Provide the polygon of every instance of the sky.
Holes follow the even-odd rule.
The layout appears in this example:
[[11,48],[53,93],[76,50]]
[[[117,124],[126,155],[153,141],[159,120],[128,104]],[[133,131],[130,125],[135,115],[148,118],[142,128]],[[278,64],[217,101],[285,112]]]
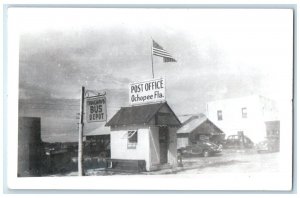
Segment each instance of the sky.
[[259,94],[281,102],[291,101],[292,96],[293,40],[293,31],[292,10],[276,9],[158,9],[108,9],[94,8],[48,9],[18,9],[18,26],[20,34],[19,47],[19,98],[32,100],[57,99],[80,99],[81,86],[94,90],[106,90],[109,99],[108,104],[111,114],[122,106],[129,106],[128,87],[130,82],[144,81],[152,78],[151,63],[151,56],[152,38],[158,43],[176,59],[177,63],[164,63],[160,57],[153,57],[155,78],[164,77],[166,81],[166,100],[177,115],[201,113],[205,112],[205,104],[210,101],[221,99]]

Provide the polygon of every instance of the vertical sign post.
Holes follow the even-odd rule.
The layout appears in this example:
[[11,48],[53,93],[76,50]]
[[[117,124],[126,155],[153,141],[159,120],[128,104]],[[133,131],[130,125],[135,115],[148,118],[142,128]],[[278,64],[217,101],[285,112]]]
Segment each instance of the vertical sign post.
[[78,149],[78,176],[82,176],[84,175],[83,168],[83,129],[84,121],[83,123],[84,106],[84,104],[85,88],[86,87],[82,86],[81,96],[80,107],[80,114],[79,131]]
[[[89,97],[85,97],[86,93],[85,88],[86,87],[82,86],[81,96],[80,107],[80,116],[79,129],[78,150],[78,176],[83,176],[85,175],[83,167],[83,139],[84,119],[84,114],[85,108],[84,110],[85,102],[85,98],[86,100],[86,120],[88,123],[93,122],[103,122],[107,120],[106,99],[105,94],[103,95],[98,94],[97,96]],[[95,91],[87,90],[87,92],[93,92]]]

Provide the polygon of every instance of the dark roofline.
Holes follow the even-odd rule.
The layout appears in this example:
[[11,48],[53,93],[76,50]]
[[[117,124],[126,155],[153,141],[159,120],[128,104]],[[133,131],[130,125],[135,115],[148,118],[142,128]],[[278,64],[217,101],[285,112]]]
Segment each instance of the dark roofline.
[[224,130],[222,130],[208,118],[207,119],[208,121],[213,124],[213,126],[219,130],[221,131],[219,132],[223,132],[221,133],[226,134],[222,131]]
[[[202,123],[198,125],[194,128],[191,130],[187,132],[182,132],[177,134],[188,134],[193,133],[193,132],[198,130],[199,127],[206,122],[210,123],[213,127],[219,131],[220,131],[220,134],[226,134],[223,131],[204,114],[201,115],[205,116],[205,118]],[[194,115],[192,116],[187,120],[184,122],[183,121],[182,127],[187,124],[194,120],[195,119],[199,117],[200,116]]]
[[200,125],[199,125],[189,132],[190,133],[192,133],[198,129],[203,123],[208,122],[212,124],[212,126],[221,132],[221,134],[226,134],[215,124],[207,117],[206,118]]
[[[153,117],[164,105],[164,104],[168,104],[166,102],[162,102],[164,103],[161,103],[158,109],[150,116],[149,115],[149,120],[148,118],[147,123],[150,122],[150,121]],[[173,112],[172,113],[175,115]]]
[[[167,106],[167,107],[171,112],[172,113],[179,124],[180,125],[169,125],[171,126],[178,127],[182,126],[182,124],[174,112],[170,107],[166,101],[164,102],[158,103],[144,104],[147,105],[159,104],[159,106],[156,111],[153,112],[146,121],[147,121],[147,122],[143,124],[146,125],[146,123],[149,123],[151,120],[161,108],[165,105]],[[113,125],[110,123],[114,117],[114,116],[118,116],[118,118],[121,114],[120,113],[123,109],[137,107],[135,106],[131,106],[127,107],[121,107],[117,112],[105,125],[106,126],[116,126],[118,125]],[[139,105],[137,106],[141,106],[143,105]],[[155,125],[154,125],[152,126],[157,126]],[[138,123],[137,125],[139,125]],[[126,126],[125,124],[124,126]]]
[[[177,116],[174,112],[170,107],[167,102],[165,102],[163,103],[167,105],[167,106],[173,114],[178,122],[179,122],[179,126],[183,125],[182,124],[180,120],[179,120]],[[161,108],[160,106],[159,110]]]
[[190,117],[181,124],[184,125],[190,122],[195,119],[202,117],[206,117],[207,119],[207,116],[205,114],[201,113],[197,114],[190,114]]

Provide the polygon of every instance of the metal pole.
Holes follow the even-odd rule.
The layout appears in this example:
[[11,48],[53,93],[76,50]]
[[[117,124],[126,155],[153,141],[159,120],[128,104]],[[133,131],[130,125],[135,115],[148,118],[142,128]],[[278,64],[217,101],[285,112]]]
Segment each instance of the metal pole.
[[151,48],[151,54],[152,68],[152,76],[154,80],[154,74],[153,61],[153,45]]
[[82,176],[84,175],[83,164],[83,128],[84,124],[83,120],[84,108],[84,104],[85,88],[86,87],[82,86],[81,96],[80,107],[80,114],[79,131],[78,149],[78,176]]

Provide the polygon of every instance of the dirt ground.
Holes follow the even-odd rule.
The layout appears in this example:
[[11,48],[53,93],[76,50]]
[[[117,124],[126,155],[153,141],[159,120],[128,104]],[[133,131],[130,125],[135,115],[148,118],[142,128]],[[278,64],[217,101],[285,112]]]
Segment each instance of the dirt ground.
[[172,169],[162,170],[144,173],[147,174],[191,174],[214,173],[243,173],[276,172],[279,170],[279,153],[269,153],[259,154],[254,150],[224,150],[223,152],[210,157],[190,156],[183,158],[183,167],[179,167]]
[[205,158],[192,158],[184,159],[184,166],[188,167],[189,164],[193,164],[200,167],[194,168],[188,168],[177,173],[182,173],[186,174],[191,173],[195,174],[208,173],[219,173],[223,172],[228,173],[248,173],[271,172],[275,172],[279,171],[279,167],[278,163],[279,153],[271,153],[259,154],[254,151],[226,151],[221,154],[217,156]]
[[[182,158],[183,166],[170,169],[164,169],[155,171],[138,173],[134,173],[116,172],[108,171],[102,168],[96,169],[90,169],[85,171],[85,176],[98,176],[121,175],[128,175],[132,174],[151,175],[178,174],[187,174],[220,173],[249,173],[272,172],[277,172],[279,169],[279,153],[268,153],[260,154],[253,150],[223,150],[223,152],[210,157],[192,156],[186,156]],[[77,172],[73,172],[62,175],[54,175],[57,176],[77,176]]]

